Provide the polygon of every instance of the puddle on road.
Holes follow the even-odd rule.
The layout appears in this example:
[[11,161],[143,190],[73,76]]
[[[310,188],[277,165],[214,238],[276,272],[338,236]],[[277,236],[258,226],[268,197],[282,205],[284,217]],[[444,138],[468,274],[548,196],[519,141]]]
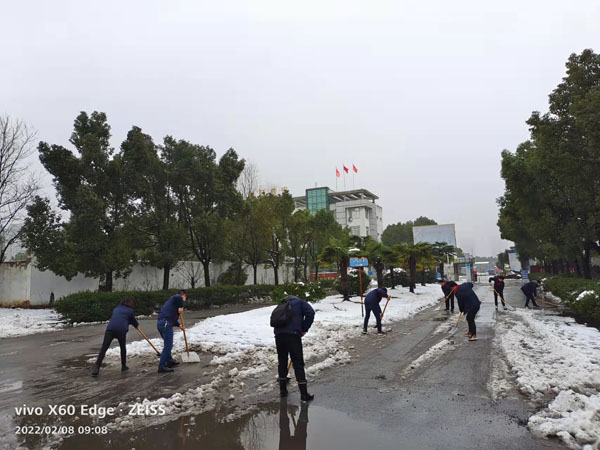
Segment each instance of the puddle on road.
[[374,424],[358,421],[341,412],[314,405],[290,405],[286,402],[259,405],[257,411],[228,422],[222,422],[223,415],[218,416],[214,413],[207,413],[197,416],[183,417],[163,425],[143,429],[136,432],[120,433],[104,437],[94,436],[77,436],[66,439],[60,447],[61,450],[82,449],[90,450],[105,449],[125,450],[166,449],[271,450],[319,449],[340,450],[375,448],[379,450],[398,450],[398,436],[380,429]]

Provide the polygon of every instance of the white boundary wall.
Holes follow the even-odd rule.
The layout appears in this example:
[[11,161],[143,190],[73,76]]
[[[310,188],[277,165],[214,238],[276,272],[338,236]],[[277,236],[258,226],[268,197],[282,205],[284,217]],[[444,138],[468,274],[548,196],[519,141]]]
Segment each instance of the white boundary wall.
[[[99,285],[99,279],[86,277],[81,273],[69,281],[48,271],[41,271],[35,267],[35,262],[26,260],[15,262],[7,262],[0,264],[0,306],[7,306],[18,305],[28,301],[32,305],[48,305],[52,291],[56,300],[71,293],[89,290],[96,291]],[[126,290],[161,290],[163,282],[163,270],[139,263],[134,265],[125,278],[113,278],[113,290],[117,291]],[[191,288],[191,278],[195,278],[195,287],[204,287],[204,274],[202,265],[195,261],[185,261],[180,263],[170,271],[170,288]],[[257,273],[257,284],[274,284],[274,275],[271,266],[258,265]],[[211,284],[215,285],[219,275],[226,270],[230,263],[211,264],[210,272],[211,276]],[[279,268],[279,278],[281,284],[293,281],[293,269],[291,265],[285,265]],[[246,272],[248,276],[246,284],[253,284],[253,274],[252,267],[247,267]]]

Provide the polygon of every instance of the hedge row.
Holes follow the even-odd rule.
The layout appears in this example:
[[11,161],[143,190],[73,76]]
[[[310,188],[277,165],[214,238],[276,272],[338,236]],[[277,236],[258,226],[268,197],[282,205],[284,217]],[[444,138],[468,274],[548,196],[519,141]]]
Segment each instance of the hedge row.
[[566,308],[566,313],[576,318],[579,322],[583,322],[596,327],[600,327],[600,283],[597,281],[579,278],[575,278],[571,276],[552,276],[544,280],[543,285],[545,291],[549,291],[555,296],[560,297]]
[[[163,303],[172,295],[176,294],[178,290],[174,289],[165,291],[93,292],[88,291],[71,294],[62,298],[55,303],[55,310],[71,322],[86,322],[105,321],[110,318],[113,308],[120,303],[123,297],[128,296],[134,301],[135,315],[148,315],[158,311]],[[271,296],[274,286],[268,285],[249,285],[245,286],[219,286],[186,290],[188,297],[185,309],[198,310],[207,308],[213,305],[236,304],[242,304],[262,300],[271,301]]]

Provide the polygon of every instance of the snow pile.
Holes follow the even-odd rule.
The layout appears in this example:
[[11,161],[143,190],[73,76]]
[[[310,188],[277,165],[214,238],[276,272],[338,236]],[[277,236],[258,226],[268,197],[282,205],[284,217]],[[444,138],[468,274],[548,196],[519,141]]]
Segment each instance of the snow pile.
[[589,291],[584,291],[579,294],[576,299],[576,301],[580,301],[581,300],[585,297],[589,295],[589,296],[593,296],[595,299],[597,296],[597,294],[592,290],[587,290]]
[[544,436],[557,435],[571,448],[582,448],[597,449],[600,442],[600,395],[594,395],[588,396],[576,393],[571,390],[561,391],[548,408],[529,418],[529,426],[536,434]]
[[536,312],[517,310],[499,326],[497,334],[500,347],[507,357],[511,372],[515,377],[519,390],[537,404],[545,406],[550,398],[556,398],[544,410],[530,418],[529,427],[533,433],[543,436],[558,436],[572,448],[583,448],[591,442],[600,443],[600,396],[600,332],[594,328],[590,328],[577,324],[570,318]]
[[0,328],[0,338],[15,337],[57,330],[62,328],[66,325],[62,320],[61,316],[52,309],[26,309],[16,308],[12,309],[4,308],[0,308],[0,321],[2,325]]

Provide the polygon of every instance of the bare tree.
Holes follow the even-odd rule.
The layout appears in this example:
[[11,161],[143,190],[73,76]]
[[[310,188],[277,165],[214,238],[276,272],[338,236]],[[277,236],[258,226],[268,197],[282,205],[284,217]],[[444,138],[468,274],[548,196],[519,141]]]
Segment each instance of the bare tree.
[[19,239],[21,224],[25,214],[27,205],[33,200],[38,188],[38,180],[35,174],[29,171],[27,158],[32,155],[34,148],[33,144],[36,137],[36,132],[22,121],[13,119],[8,116],[0,116],[0,262],[3,262],[8,249],[13,244]]
[[240,175],[237,182],[237,190],[241,193],[243,198],[246,199],[252,194],[257,192],[259,188],[259,180],[258,169],[255,164],[247,161]]

